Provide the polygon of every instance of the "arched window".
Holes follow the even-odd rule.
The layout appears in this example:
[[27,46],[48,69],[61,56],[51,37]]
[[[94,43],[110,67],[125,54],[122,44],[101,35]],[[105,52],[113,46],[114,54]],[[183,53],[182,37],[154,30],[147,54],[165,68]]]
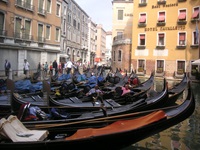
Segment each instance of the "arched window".
[[0,35],[4,35],[5,37],[4,24],[5,17],[4,13],[0,12]]
[[118,52],[118,61],[121,61],[122,57],[122,51],[120,49]]

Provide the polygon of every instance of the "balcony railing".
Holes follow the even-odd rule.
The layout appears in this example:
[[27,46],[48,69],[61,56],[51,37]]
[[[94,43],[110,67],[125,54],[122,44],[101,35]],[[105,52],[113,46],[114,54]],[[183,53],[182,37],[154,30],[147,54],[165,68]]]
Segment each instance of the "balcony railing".
[[44,9],[39,7],[38,10],[38,14],[45,16],[46,16],[47,11]]
[[16,0],[15,3],[15,5],[22,8],[27,10],[34,11],[34,5],[31,5],[30,3],[20,0]]
[[166,4],[166,0],[160,0],[156,3],[160,5],[162,4]]
[[5,30],[0,30],[0,36],[5,36],[3,37],[7,36],[7,31]]
[[178,20],[177,23],[179,25],[186,25],[187,23],[187,21],[185,20]]
[[116,35],[113,39],[113,42],[116,41],[128,39],[131,39],[132,35],[130,34],[122,34],[117,36]]
[[8,0],[0,0],[1,1],[7,3],[8,3]]
[[43,43],[47,40],[43,37],[39,37],[41,36],[37,37],[38,42],[41,43]]
[[20,32],[14,32],[14,38],[19,39],[26,41],[30,41],[33,40],[33,36],[32,35]]
[[143,7],[147,6],[147,3],[145,2],[141,2],[140,4],[139,2],[139,7]]

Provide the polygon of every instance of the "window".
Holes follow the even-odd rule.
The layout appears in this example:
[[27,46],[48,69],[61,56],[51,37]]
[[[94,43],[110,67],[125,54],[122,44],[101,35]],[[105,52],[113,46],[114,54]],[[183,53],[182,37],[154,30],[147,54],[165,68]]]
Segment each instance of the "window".
[[26,39],[31,40],[31,21],[29,20],[25,20],[25,36],[24,34],[25,38]]
[[140,34],[139,37],[139,44],[140,46],[144,46],[145,44],[145,34]]
[[51,13],[51,0],[47,0],[47,12],[50,13]]
[[78,31],[80,31],[80,23],[78,21]]
[[65,33],[66,35],[66,20],[64,18],[63,23],[63,31],[62,29],[64,35]]
[[122,53],[122,51],[120,49],[118,52],[118,61],[121,61]]
[[164,70],[164,60],[157,60],[157,65],[156,72],[158,73],[162,73]]
[[68,14],[68,23],[71,24],[71,14]]
[[139,24],[140,23],[146,23],[146,14],[140,14]]
[[141,0],[141,3],[146,3],[147,0]]
[[46,28],[46,39],[50,40],[50,36],[51,26],[47,25]]
[[40,42],[44,42],[44,36],[43,38],[44,33],[42,32],[44,32],[43,28],[43,24],[38,24],[38,41]]
[[73,27],[76,28],[76,20],[74,18],[73,23]]
[[185,71],[185,61],[177,61],[177,74],[183,74]]
[[159,22],[165,22],[165,12],[159,12],[158,21]]
[[44,0],[39,0],[39,4],[38,11],[40,14],[44,14]]
[[199,7],[197,7],[193,9],[192,19],[199,19]]
[[179,46],[185,46],[186,44],[186,33],[179,33]]
[[113,51],[113,61],[115,61],[115,51]]
[[118,20],[123,20],[123,10],[118,10]]
[[33,0],[26,0],[25,3],[25,7],[30,10],[33,10],[32,1]]
[[17,38],[21,38],[21,35],[22,31],[21,33],[22,23],[22,19],[20,17],[16,17],[15,24],[15,37]]
[[60,40],[60,29],[58,28],[56,28],[56,41],[59,42]]
[[185,21],[186,19],[186,10],[179,10],[179,14],[178,19],[182,21]]
[[0,12],[0,36],[3,35],[4,35],[4,20],[5,18],[4,13]]
[[56,15],[60,17],[61,6],[58,2],[57,4],[56,9]]
[[160,46],[164,46],[165,44],[164,39],[165,41],[165,34],[163,33],[159,33],[158,36],[158,44],[156,45]]
[[117,32],[117,39],[122,39],[123,37],[123,32]]
[[138,72],[144,72],[144,67],[145,61],[143,60],[138,60]]
[[193,34],[193,39],[192,37],[193,41],[193,43],[192,41],[193,45],[198,45],[199,41],[199,38],[198,31],[194,31]]

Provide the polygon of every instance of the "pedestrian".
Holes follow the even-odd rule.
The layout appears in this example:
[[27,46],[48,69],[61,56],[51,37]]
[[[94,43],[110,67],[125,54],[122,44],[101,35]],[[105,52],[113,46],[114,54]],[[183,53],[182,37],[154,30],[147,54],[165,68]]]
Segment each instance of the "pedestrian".
[[25,79],[29,78],[29,74],[30,66],[29,61],[28,63],[27,59],[24,59],[23,70],[24,70],[25,78]]
[[56,60],[54,60],[53,65],[52,64],[54,71],[55,69],[55,74],[59,73],[58,72],[58,65]]
[[48,64],[47,61],[44,65],[44,74],[46,78],[47,76],[48,68]]
[[71,74],[70,73],[73,66],[73,63],[69,60],[68,61],[65,65],[66,70],[67,74]]
[[49,73],[50,76],[53,75],[53,66],[51,61],[50,60]]
[[5,62],[5,66],[4,64],[5,70],[5,74],[8,78],[9,77],[9,73],[11,66],[10,62],[6,59]]

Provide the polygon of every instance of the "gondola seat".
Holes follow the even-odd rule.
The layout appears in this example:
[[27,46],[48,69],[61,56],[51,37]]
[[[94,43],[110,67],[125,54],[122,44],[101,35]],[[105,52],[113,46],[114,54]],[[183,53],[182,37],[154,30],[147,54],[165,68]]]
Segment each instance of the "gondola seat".
[[12,140],[14,142],[20,142],[37,141],[42,141],[47,138],[48,134],[48,130],[30,130],[25,127],[18,119],[16,116],[10,115],[7,120],[4,118],[3,117],[0,121],[0,127],[1,129],[0,134],[5,138]]

